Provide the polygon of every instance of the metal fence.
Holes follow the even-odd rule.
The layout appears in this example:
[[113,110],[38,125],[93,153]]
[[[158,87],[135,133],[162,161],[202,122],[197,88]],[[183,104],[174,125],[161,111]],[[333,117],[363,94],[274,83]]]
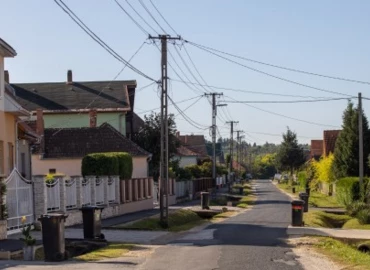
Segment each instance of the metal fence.
[[192,180],[189,180],[185,181],[177,181],[175,187],[175,194],[177,198],[179,198],[189,196],[189,194],[192,194]]
[[46,183],[47,190],[46,188],[47,198],[47,212],[59,211],[61,207],[60,200],[60,189],[59,178],[53,178],[55,179],[47,180]]
[[96,187],[95,192],[95,201],[96,205],[103,205],[104,203],[104,182],[102,178],[98,177],[97,176],[95,183]]
[[108,182],[108,202],[113,203],[111,202],[116,202],[116,197],[115,182],[113,178],[109,177]]
[[82,181],[82,206],[92,205],[91,204],[91,183],[90,179],[84,178]]
[[76,179],[72,179],[70,180],[66,180],[65,184],[66,188],[66,208],[67,210],[76,209],[77,207],[77,186]]

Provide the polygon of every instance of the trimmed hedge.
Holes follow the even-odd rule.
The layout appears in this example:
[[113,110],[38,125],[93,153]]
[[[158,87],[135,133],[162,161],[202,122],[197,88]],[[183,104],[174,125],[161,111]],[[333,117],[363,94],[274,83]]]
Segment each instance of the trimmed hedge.
[[109,176],[114,175],[119,175],[121,179],[130,179],[132,175],[133,165],[132,158],[130,154],[122,152],[112,152],[110,153],[99,153],[89,154],[84,157],[82,161],[82,166],[81,170],[83,176],[90,175],[98,176],[107,175]]
[[[346,206],[350,205],[354,202],[360,200],[360,191],[359,178],[357,177],[346,177],[338,180],[336,184],[336,193],[337,201],[342,204]],[[368,178],[364,178],[364,187],[366,191],[368,188],[369,179]]]

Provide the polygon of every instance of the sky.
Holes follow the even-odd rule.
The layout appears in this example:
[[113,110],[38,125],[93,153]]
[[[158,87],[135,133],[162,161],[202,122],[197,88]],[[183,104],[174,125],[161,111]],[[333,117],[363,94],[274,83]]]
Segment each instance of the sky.
[[[179,1],[151,0],[174,30],[185,40],[250,59],[309,72],[370,82],[370,1],[319,0],[305,1],[283,0],[235,0],[231,1],[211,0],[195,0]],[[340,129],[342,122],[342,114],[347,105],[348,99],[306,103],[267,103],[245,104],[227,103],[227,101],[263,101],[312,100],[312,98],[286,97],[262,93],[332,98],[356,97],[360,91],[364,97],[370,97],[370,84],[354,83],[298,73],[233,58],[239,65],[220,58],[183,41],[177,41],[176,45],[168,43],[169,54],[168,59],[170,66],[168,70],[170,97],[192,122],[186,121],[173,105],[168,110],[175,114],[177,127],[181,134],[203,134],[209,139],[212,114],[209,98],[201,97],[205,90],[224,93],[217,102],[228,106],[218,108],[218,137],[230,137],[230,127],[226,121],[239,121],[233,129],[243,130],[247,142],[261,144],[266,142],[279,143],[282,139],[281,135],[288,127],[296,132],[300,143],[309,143],[311,139],[322,139],[324,130]],[[72,69],[74,81],[112,81],[124,65],[109,54],[76,25],[53,0],[1,0],[2,12],[0,19],[0,37],[14,47],[18,54],[14,59],[6,59],[5,66],[9,71],[11,83],[46,82],[65,82],[67,70]],[[141,47],[130,63],[149,77],[159,80],[161,75],[159,50],[119,7],[114,0],[62,0],[102,39],[127,61]],[[138,0],[117,0],[128,13],[153,36],[165,33],[177,36],[156,11],[149,0],[142,1],[163,30],[156,23]],[[143,88],[152,82],[126,67],[116,80],[136,80],[138,89],[135,99],[135,111],[142,117],[150,110],[159,111],[160,100],[156,84]],[[301,84],[340,93],[328,93],[277,79],[255,71],[257,70]],[[257,92],[253,93],[197,86],[176,81],[181,80],[221,87]],[[364,98],[363,105],[366,116],[370,116],[369,101]],[[149,28],[131,8],[129,2],[153,29]],[[357,98],[352,101],[357,104]]]

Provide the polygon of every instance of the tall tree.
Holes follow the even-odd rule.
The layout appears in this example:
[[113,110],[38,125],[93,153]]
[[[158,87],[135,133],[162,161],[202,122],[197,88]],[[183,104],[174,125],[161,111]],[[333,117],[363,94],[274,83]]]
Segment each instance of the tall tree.
[[[158,179],[160,171],[160,158],[161,154],[160,149],[161,142],[160,138],[161,128],[161,118],[159,113],[152,113],[148,116],[144,115],[144,126],[141,128],[136,136],[134,136],[133,141],[138,144],[138,145],[152,154],[152,158],[149,167],[150,175],[152,175],[155,181]],[[168,131],[169,139],[168,137],[169,147],[169,159],[171,159],[176,153],[179,146],[179,142],[176,137],[176,124],[174,119],[174,115],[170,114],[168,117]]]
[[[336,178],[339,178],[347,176],[359,176],[359,141],[358,112],[358,108],[354,107],[353,103],[349,102],[346,109],[343,114],[343,119],[342,130],[337,138],[334,152],[333,171]],[[363,120],[364,146],[364,164],[366,164],[366,160],[370,153],[369,136],[369,130],[368,121],[364,113],[362,113]],[[369,168],[365,166],[365,174],[369,175]]]
[[303,148],[298,144],[296,132],[291,131],[288,126],[287,131],[283,136],[283,141],[277,153],[276,158],[276,164],[279,170],[289,170],[292,176],[295,169],[297,169],[305,163],[305,158]]

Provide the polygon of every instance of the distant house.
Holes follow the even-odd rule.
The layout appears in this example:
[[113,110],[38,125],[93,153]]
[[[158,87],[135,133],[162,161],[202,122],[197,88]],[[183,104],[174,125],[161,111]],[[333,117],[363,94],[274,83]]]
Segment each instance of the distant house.
[[178,140],[179,140],[181,145],[187,148],[193,152],[197,154],[199,159],[204,159],[209,158],[208,151],[207,153],[206,141],[203,135],[180,135],[180,132],[177,132],[176,136]]
[[184,146],[181,146],[177,148],[177,152],[175,156],[172,158],[175,160],[179,160],[179,166],[182,168],[192,165],[196,165],[198,161],[198,157],[199,155],[191,150]]
[[318,160],[323,154],[323,140],[311,140],[310,155],[310,159],[314,158],[314,159]]
[[[16,100],[35,117],[37,109],[42,109],[45,123],[45,128],[70,128],[89,127],[90,115],[94,117],[93,123],[97,126],[107,122],[122,134],[129,137],[134,127],[134,101],[136,85],[136,81],[96,81],[82,82],[74,81],[72,72],[70,69],[67,73],[67,80],[63,82],[20,83],[12,83],[10,84],[15,91]],[[126,127],[129,127],[127,131]]]
[[86,155],[91,153],[110,152],[126,152],[132,155],[133,159],[133,173],[132,178],[144,178],[148,176],[148,162],[152,155],[143,149],[117,131],[114,127],[107,123],[105,123],[98,127],[66,128],[47,128],[43,129],[42,116],[41,109],[38,112],[38,118],[36,126],[38,134],[43,136],[43,140],[33,153],[32,158],[33,170],[34,174],[61,173],[70,176],[77,175],[81,175],[81,168],[82,158]]
[[342,130],[326,130],[324,131],[323,148],[323,154],[324,156],[328,156],[330,153],[334,153],[335,146],[337,138],[341,131]]

